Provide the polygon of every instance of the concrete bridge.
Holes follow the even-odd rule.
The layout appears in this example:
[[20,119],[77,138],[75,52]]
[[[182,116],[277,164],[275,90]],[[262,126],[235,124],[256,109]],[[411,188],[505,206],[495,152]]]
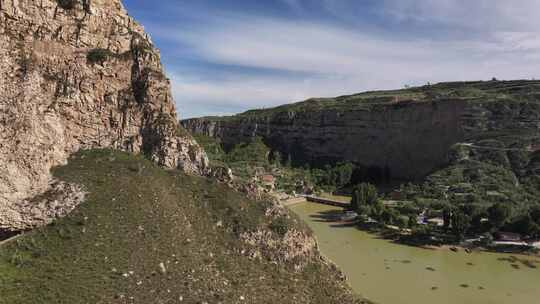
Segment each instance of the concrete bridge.
[[346,209],[350,207],[350,203],[348,203],[340,201],[323,198],[307,195],[305,197],[307,201],[316,203],[334,206],[339,207]]

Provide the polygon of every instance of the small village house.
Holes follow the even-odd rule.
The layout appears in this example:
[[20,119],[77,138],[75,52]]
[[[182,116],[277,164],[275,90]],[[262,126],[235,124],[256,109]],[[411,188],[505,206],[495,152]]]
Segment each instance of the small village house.
[[444,226],[444,219],[440,217],[433,217],[435,218],[431,218],[427,219],[427,224],[435,226],[440,227]]
[[264,187],[269,190],[272,191],[275,189],[275,183],[276,181],[274,176],[272,175],[267,174],[261,176],[260,180],[263,186]]
[[495,240],[501,242],[520,242],[522,241],[522,237],[521,235],[517,233],[505,232],[498,232],[493,236],[495,236]]

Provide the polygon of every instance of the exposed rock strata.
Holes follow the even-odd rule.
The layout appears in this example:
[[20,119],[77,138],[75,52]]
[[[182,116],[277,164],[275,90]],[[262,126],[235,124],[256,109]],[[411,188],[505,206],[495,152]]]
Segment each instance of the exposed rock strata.
[[76,208],[79,204],[83,202],[85,197],[85,192],[77,185],[56,181],[52,181],[48,190],[44,193],[31,199],[22,200],[8,205],[3,209],[2,218],[2,222],[0,226],[0,230],[9,231],[22,231],[30,229],[34,227],[50,224],[55,218],[64,217]]
[[163,166],[182,169],[191,173],[203,173],[208,165],[205,154],[192,138],[181,132],[177,119],[169,81],[163,73],[159,54],[141,26],[128,16],[120,0],[76,0],[73,7],[63,8],[54,0],[0,0],[0,150],[0,226],[17,228],[19,223],[11,223],[7,214],[13,214],[15,204],[46,190],[50,180],[50,168],[64,163],[70,154],[80,149],[93,148],[113,148],[138,153],[143,153]]
[[[308,260],[308,258],[316,255],[317,245],[315,239],[311,236],[303,232],[297,230],[291,229],[282,237],[277,236],[273,233],[267,230],[260,230],[253,232],[241,234],[241,239],[246,243],[251,245],[251,251],[247,254],[254,258],[259,258],[265,255],[269,255],[266,257],[278,263],[294,261],[296,258],[297,261]],[[302,265],[298,265],[300,268]]]
[[[448,96],[439,97],[425,96],[421,98],[400,101],[398,96],[370,98],[361,94],[330,99],[316,99],[272,109],[251,111],[231,117],[210,117],[182,121],[183,126],[193,133],[219,138],[227,147],[260,135],[268,145],[286,157],[290,155],[293,161],[300,164],[306,162],[316,165],[344,161],[353,162],[375,172],[388,173],[390,178],[403,179],[419,179],[450,163],[449,152],[456,143],[473,143],[487,138],[502,141],[502,146],[522,148],[537,147],[540,142],[540,98],[538,82],[530,81],[507,82],[450,83],[407,91],[395,91],[391,94],[425,94],[450,87]],[[485,97],[464,98],[451,96],[472,89],[484,93]],[[386,92],[364,93],[366,95],[390,95]]]

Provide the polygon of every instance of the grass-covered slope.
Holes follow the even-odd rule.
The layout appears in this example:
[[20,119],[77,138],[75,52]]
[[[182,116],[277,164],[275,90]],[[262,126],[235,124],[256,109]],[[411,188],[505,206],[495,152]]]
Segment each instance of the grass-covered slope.
[[[43,303],[315,303],[360,303],[350,292],[333,267],[323,263],[317,253],[307,256],[304,261],[294,260],[281,263],[271,262],[270,258],[250,258],[246,252],[253,250],[239,237],[242,233],[262,229],[277,238],[282,237],[285,229],[306,231],[303,225],[293,217],[281,217],[277,220],[265,215],[270,203],[251,201],[242,195],[212,181],[202,178],[187,176],[176,171],[166,171],[140,157],[114,151],[88,151],[75,154],[66,166],[55,169],[54,174],[57,178],[82,185],[88,193],[87,200],[70,215],[49,226],[27,233],[23,236],[0,247],[0,304]],[[299,270],[295,271],[294,265],[304,264]]]

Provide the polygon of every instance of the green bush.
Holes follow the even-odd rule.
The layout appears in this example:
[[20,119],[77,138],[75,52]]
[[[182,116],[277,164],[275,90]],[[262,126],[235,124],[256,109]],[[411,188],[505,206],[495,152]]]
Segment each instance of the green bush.
[[268,157],[270,153],[270,149],[265,145],[261,137],[256,137],[252,142],[248,143],[242,143],[235,146],[230,152],[227,156],[228,163],[229,162],[247,161],[251,162],[268,163],[269,161]]
[[272,221],[272,222],[269,226],[270,230],[280,235],[281,236],[285,236],[289,229],[289,222],[287,218],[282,216],[283,217],[279,217]]
[[89,51],[87,55],[87,62],[91,64],[95,64],[97,63],[102,64],[107,61],[110,57],[114,56],[114,54],[110,51],[106,49],[97,48]]

